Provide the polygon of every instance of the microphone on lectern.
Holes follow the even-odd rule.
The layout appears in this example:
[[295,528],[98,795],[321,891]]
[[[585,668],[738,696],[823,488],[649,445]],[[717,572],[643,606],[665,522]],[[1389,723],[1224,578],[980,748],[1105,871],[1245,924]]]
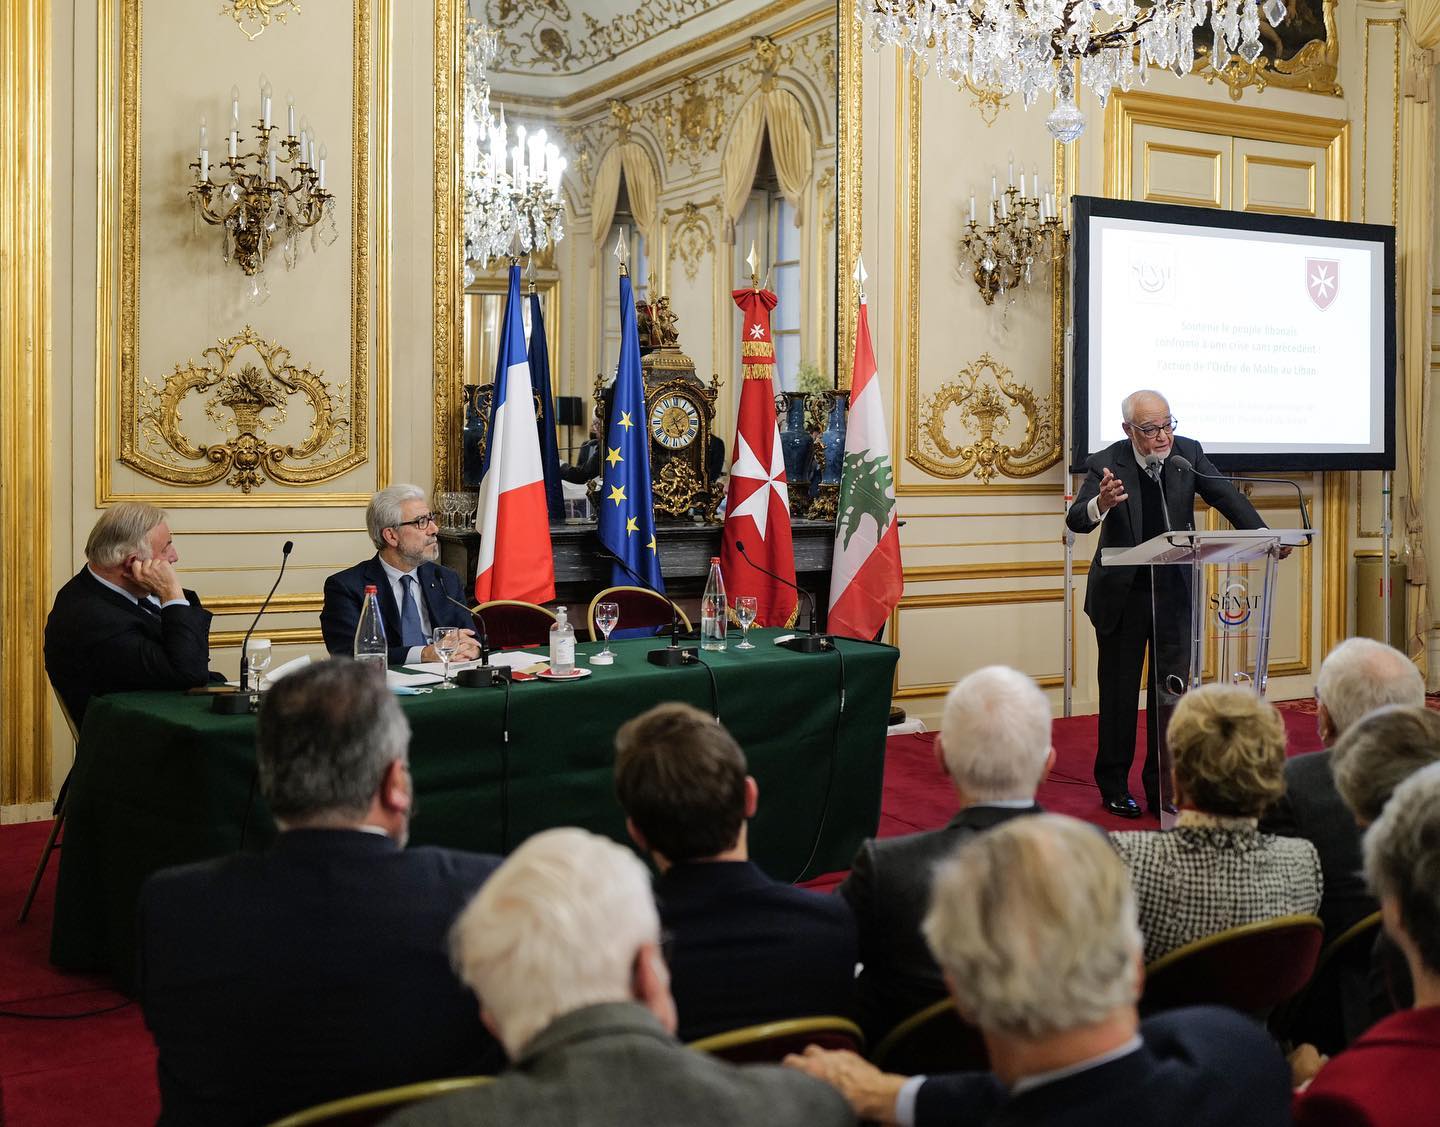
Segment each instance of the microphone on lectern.
[[1249,477],[1237,479],[1224,475],[1205,473],[1197,470],[1187,458],[1178,454],[1172,454],[1168,460],[1179,470],[1188,470],[1197,476],[1215,480],[1223,480],[1232,483],[1237,480],[1286,485],[1296,490],[1303,529],[1312,532],[1312,527],[1305,504],[1303,493],[1298,483],[1290,479],[1266,477]]

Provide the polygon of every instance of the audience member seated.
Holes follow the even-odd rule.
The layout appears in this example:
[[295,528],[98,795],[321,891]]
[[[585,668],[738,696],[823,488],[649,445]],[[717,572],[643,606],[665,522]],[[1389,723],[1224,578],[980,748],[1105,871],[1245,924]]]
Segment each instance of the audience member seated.
[[438,527],[425,493],[415,485],[396,484],[374,494],[367,508],[366,525],[377,555],[327,578],[324,587],[324,599],[320,619],[325,644],[330,654],[351,656],[367,585],[376,586],[389,652],[389,665],[440,661],[430,639],[432,629],[442,626],[458,627],[466,636],[451,661],[468,661],[478,656],[479,648],[473,637],[473,620],[466,607],[460,577],[452,570],[436,563],[439,555]]
[[44,657],[48,678],[78,726],[92,696],[127,690],[181,690],[205,684],[209,678],[208,636],[212,616],[193,591],[182,589],[173,567],[179,560],[164,511],[147,503],[122,502],[106,510],[93,527],[85,544],[86,565],[58,591],[45,628]]
[[1359,637],[1344,640],[1323,661],[1316,684],[1317,730],[1326,750],[1292,757],[1285,766],[1285,794],[1261,819],[1260,828],[1266,832],[1309,840],[1319,853],[1324,881],[1324,893],[1319,913],[1328,936],[1335,937],[1378,908],[1361,875],[1360,835],[1335,786],[1331,750],[1339,738],[1366,713],[1388,704],[1424,707],[1424,682],[1414,664],[1402,652],[1376,641]]
[[979,670],[957,682],[948,695],[934,746],[937,759],[952,780],[961,809],[945,827],[937,830],[863,843],[840,890],[857,918],[862,970],[858,982],[859,1014],[868,1039],[874,1043],[899,1022],[946,995],[944,981],[919,928],[929,904],[932,869],[959,844],[1014,817],[1040,811],[1033,795],[1053,762],[1050,702],[1028,676],[998,665]]
[[1440,1056],[1440,764],[1431,764],[1402,782],[1364,838],[1364,864],[1370,887],[1380,900],[1385,931],[1403,952],[1414,984],[1414,1007],[1385,1018],[1324,1066],[1294,1102],[1296,1127],[1361,1127],[1406,1127],[1435,1121],[1440,1101],[1440,1071],[1434,1067]]
[[1135,889],[1147,963],[1187,943],[1236,926],[1285,915],[1314,913],[1320,905],[1323,878],[1315,848],[1307,841],[1261,833],[1257,827],[1258,815],[1283,792],[1286,729],[1276,709],[1245,687],[1216,684],[1192,690],[1180,699],[1167,729],[1179,816],[1174,830],[1114,832],[1109,836],[1129,869]]
[[855,924],[843,901],[774,881],[748,858],[748,822],[758,807],[758,790],[739,745],[713,717],[685,703],[660,704],[622,726],[616,736],[616,791],[633,841],[650,857],[660,874],[654,887],[663,926],[669,937],[666,950],[683,1042],[761,1022],[852,1011],[856,951]]
[[271,849],[161,871],[146,881],[139,906],[139,998],[157,1046],[162,1124],[257,1124],[329,1099],[434,1078],[495,1070],[500,1052],[448,965],[444,936],[466,901],[496,866],[499,859],[430,847],[404,849],[414,799],[407,754],[409,726],[397,703],[372,670],[346,659],[318,663],[291,674],[264,694],[258,724],[258,785],[281,831]]
[[1286,1123],[1290,1076],[1278,1050],[1261,1027],[1232,1011],[1210,1007],[1180,1009],[1139,1022],[1137,1010],[1142,974],[1135,900],[1123,866],[1093,827],[1063,816],[1039,815],[1012,821],[964,843],[938,871],[924,930],[961,1016],[981,1030],[994,1072],[906,1078],[882,1073],[852,1053],[809,1048],[785,1063],[836,1085],[860,1117],[884,1123],[1076,1127],[1119,1124],[1125,1127],[1272,1127]]
[[776,1066],[737,1066],[685,1049],[675,1038],[675,1006],[660,945],[659,921],[645,865],[626,847],[576,828],[560,828],[533,835],[510,856],[466,908],[452,931],[452,950],[456,970],[477,996],[484,1020],[507,1050],[514,1065],[491,1084],[416,1104],[385,1121],[396,1127],[490,1124],[563,1125],[567,1127],[656,1124],[726,1127],[739,1124],[804,1124],[810,1127],[854,1123],[845,1102],[826,1086]]

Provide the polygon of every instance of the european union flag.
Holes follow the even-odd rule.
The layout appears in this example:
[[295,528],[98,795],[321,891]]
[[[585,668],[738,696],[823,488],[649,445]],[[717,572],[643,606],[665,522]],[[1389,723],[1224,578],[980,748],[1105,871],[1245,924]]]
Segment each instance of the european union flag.
[[[664,590],[655,531],[649,458],[649,441],[633,291],[628,273],[622,271],[620,278],[621,333],[619,358],[603,447],[598,533],[602,544],[658,590]],[[617,566],[613,570],[615,585],[634,585],[634,579]]]
[[564,521],[564,511],[553,403],[551,392],[551,374],[540,297],[532,290],[530,297],[531,322],[529,345],[529,363],[531,379],[537,403],[537,422],[549,517],[552,522]]

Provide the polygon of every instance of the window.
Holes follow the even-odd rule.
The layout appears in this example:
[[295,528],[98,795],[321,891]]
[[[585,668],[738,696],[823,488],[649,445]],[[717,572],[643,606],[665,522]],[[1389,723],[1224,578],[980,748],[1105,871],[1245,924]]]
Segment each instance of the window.
[[648,258],[646,242],[629,211],[629,202],[624,179],[622,174],[614,221],[605,241],[597,251],[601,257],[599,273],[601,290],[602,370],[607,382],[614,376],[619,361],[620,321],[618,271],[613,252],[618,239],[623,239],[628,251],[628,268],[634,296],[637,301],[648,301]]
[[[747,260],[753,242],[759,263],[756,272],[761,285],[776,294],[778,301],[770,316],[776,363],[774,384],[776,392],[798,390],[797,375],[802,359],[801,327],[803,319],[803,289],[801,254],[801,230],[795,226],[795,208],[780,194],[767,137],[763,142],[756,174],[755,187],[736,226],[734,275],[737,288],[749,285],[751,273]],[[735,340],[743,331],[742,317],[737,309],[735,324]]]

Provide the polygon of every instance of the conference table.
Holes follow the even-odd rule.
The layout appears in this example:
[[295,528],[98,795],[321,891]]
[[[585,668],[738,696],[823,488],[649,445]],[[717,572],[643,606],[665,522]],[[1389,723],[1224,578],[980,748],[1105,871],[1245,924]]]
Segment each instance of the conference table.
[[[860,841],[874,833],[878,821],[888,709],[898,651],[888,646],[842,639],[828,652],[801,655],[773,644],[782,631],[753,628],[754,650],[702,651],[703,664],[664,669],[646,661],[657,639],[612,640],[613,666],[588,664],[599,643],[580,643],[577,664],[593,673],[573,682],[523,681],[506,687],[460,688],[398,697],[412,729],[409,759],[417,797],[410,842],[503,854],[540,829],[575,824],[623,842],[628,840],[613,790],[613,735],[620,723],[659,701],[680,700],[719,716],[741,745],[759,785],[759,809],[748,830],[751,857],[774,878],[794,881],[848,866]],[[277,831],[256,783],[255,717],[213,715],[208,697],[171,693],[119,693],[93,699],[85,714],[69,791],[52,932],[51,961],[68,970],[109,970],[123,988],[133,982],[136,903],[143,880],[159,868],[267,846]]]

